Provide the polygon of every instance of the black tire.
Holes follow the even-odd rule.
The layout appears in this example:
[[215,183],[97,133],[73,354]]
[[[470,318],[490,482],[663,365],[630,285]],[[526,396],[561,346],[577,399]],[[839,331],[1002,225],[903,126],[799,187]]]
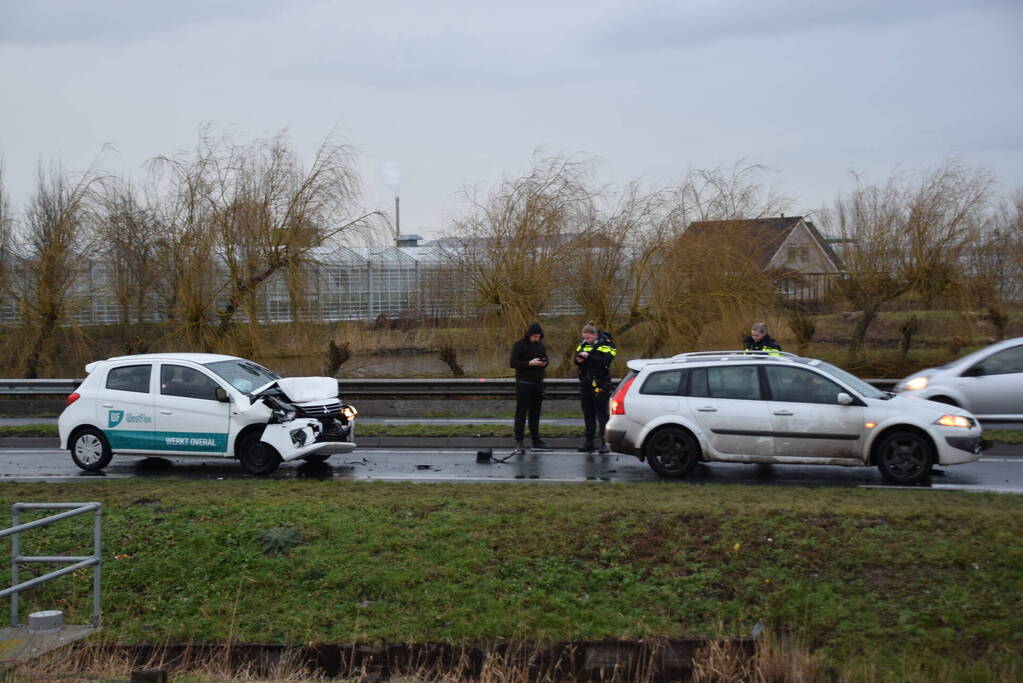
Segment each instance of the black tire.
[[927,478],[934,460],[933,447],[926,438],[917,433],[909,431],[892,432],[881,439],[875,451],[876,464],[883,478],[890,482],[900,484],[915,484]]
[[326,462],[329,458],[331,454],[310,454],[303,457],[304,460],[308,463],[318,464]]
[[78,468],[89,472],[103,470],[110,462],[113,455],[108,441],[101,431],[92,427],[83,429],[76,433],[69,444],[69,451],[72,459]]
[[240,441],[237,455],[242,467],[247,473],[259,476],[265,476],[275,471],[282,462],[281,456],[275,448],[259,439],[259,433],[251,433]]
[[659,475],[671,478],[678,478],[686,476],[700,460],[701,454],[698,443],[690,433],[682,429],[674,427],[668,427],[657,431],[647,439],[644,449],[646,459],[651,468]]

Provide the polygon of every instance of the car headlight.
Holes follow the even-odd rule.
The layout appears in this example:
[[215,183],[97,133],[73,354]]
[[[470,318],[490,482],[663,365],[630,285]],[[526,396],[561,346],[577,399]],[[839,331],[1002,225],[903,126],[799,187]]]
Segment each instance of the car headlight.
[[356,409],[352,406],[348,405],[343,405],[341,412],[344,417],[349,420],[353,419],[358,413]]
[[295,419],[297,412],[291,409],[277,408],[272,409],[272,419],[274,422],[281,423],[289,422]]
[[911,391],[917,391],[925,389],[928,385],[930,379],[926,376],[922,376],[911,379],[904,385],[904,390]]
[[935,423],[947,427],[972,428],[975,424],[974,419],[960,415],[945,414],[936,420]]

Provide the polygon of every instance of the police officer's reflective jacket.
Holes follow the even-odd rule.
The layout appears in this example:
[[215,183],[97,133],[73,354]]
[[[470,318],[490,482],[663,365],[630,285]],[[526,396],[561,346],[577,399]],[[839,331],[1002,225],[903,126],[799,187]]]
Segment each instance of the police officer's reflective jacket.
[[[610,367],[617,353],[617,348],[610,334],[602,330],[598,330],[596,339],[591,343],[581,339],[575,350],[575,363],[579,372],[579,382],[590,383],[594,389],[600,391],[609,391],[611,387],[611,378]],[[585,351],[588,355],[584,360],[578,355]]]
[[782,350],[781,345],[776,342],[771,336],[766,334],[758,341],[754,341],[752,337],[746,337],[744,340],[745,351],[759,351],[766,352],[772,355],[778,355]]

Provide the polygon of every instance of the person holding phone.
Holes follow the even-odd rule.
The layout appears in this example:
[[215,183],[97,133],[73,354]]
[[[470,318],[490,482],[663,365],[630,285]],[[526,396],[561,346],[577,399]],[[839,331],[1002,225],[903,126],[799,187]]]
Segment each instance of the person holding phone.
[[515,370],[516,390],[516,408],[514,424],[514,437],[516,441],[515,454],[525,453],[524,442],[525,424],[528,416],[528,425],[534,451],[545,451],[550,449],[540,436],[539,426],[542,403],[544,396],[544,382],[545,370],[548,364],[547,351],[543,340],[544,334],[541,326],[538,322],[530,325],[523,336],[511,346],[509,365]]

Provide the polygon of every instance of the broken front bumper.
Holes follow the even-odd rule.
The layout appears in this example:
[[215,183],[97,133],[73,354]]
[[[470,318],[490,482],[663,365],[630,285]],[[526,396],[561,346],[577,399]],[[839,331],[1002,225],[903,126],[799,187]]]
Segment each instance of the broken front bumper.
[[318,419],[308,418],[299,418],[283,423],[267,424],[260,440],[276,448],[283,461],[289,461],[313,454],[324,454],[349,453],[357,447],[351,439],[354,431],[354,422],[350,426],[346,440],[339,440],[324,435],[322,423]]

